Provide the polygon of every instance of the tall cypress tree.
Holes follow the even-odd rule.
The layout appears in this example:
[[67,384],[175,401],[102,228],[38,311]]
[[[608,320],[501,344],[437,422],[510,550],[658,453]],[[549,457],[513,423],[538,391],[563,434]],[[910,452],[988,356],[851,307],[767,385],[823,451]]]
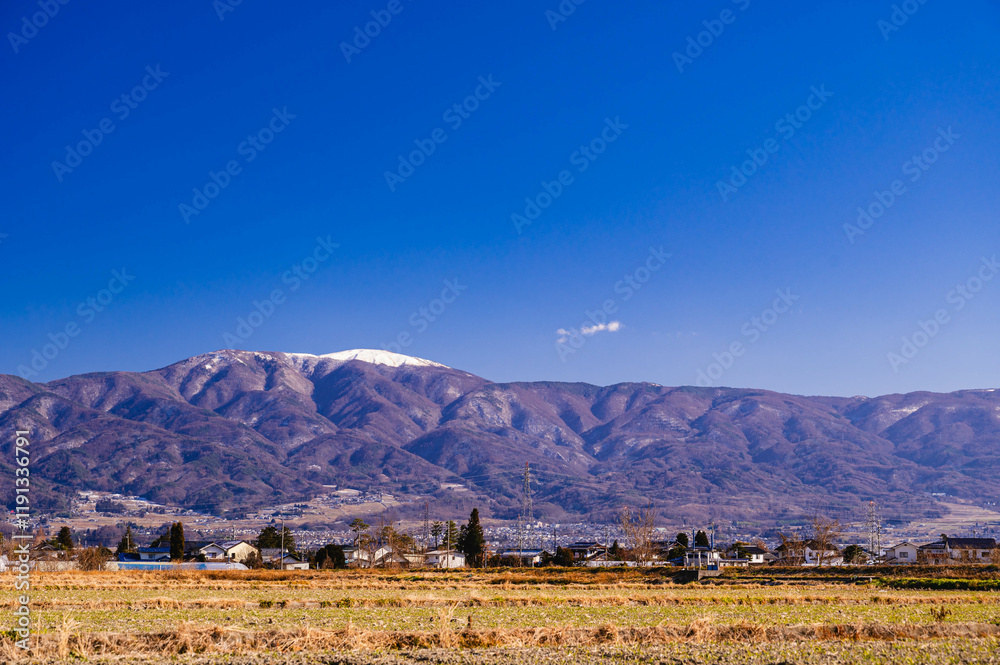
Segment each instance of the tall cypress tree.
[[466,556],[467,561],[473,566],[480,567],[483,563],[485,551],[485,540],[483,531],[480,521],[478,508],[472,510],[468,524],[464,528],[465,532],[462,544],[462,551]]
[[170,528],[170,556],[171,560],[178,561],[183,559],[185,547],[185,541],[183,529],[183,523],[177,522]]

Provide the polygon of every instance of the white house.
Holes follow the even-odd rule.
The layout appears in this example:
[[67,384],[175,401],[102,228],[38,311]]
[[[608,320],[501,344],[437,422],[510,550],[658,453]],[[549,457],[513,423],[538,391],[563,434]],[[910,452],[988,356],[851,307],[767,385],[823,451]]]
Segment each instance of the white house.
[[391,546],[381,546],[373,554],[374,567],[386,567],[393,566],[408,567],[410,562],[408,558],[402,553],[395,551]]
[[499,553],[499,557],[515,559],[520,558],[522,565],[529,566],[536,566],[540,564],[542,559],[542,550],[530,549],[519,550],[517,549],[509,549]]
[[884,557],[887,563],[899,564],[916,563],[917,561],[918,546],[906,541],[884,550]]
[[946,564],[959,562],[976,563],[990,563],[998,546],[997,540],[990,538],[961,538],[947,537],[942,541],[926,544],[919,547],[921,558],[932,564]]
[[271,564],[284,570],[308,570],[309,564],[305,561],[286,551],[283,554],[281,548],[265,548],[261,550],[262,560],[266,563]]
[[465,566],[465,554],[452,550],[436,550],[427,553],[426,558],[426,564],[431,567],[442,568],[459,568]]
[[194,558],[201,556],[207,561],[215,562],[220,561],[227,561],[226,550],[218,544],[212,541],[189,541],[185,543],[185,555]]
[[[810,540],[805,543],[804,552],[804,560],[803,565],[808,566],[819,566],[821,556],[820,545],[814,540]],[[822,564],[828,566],[839,566],[843,565],[843,557],[840,551],[834,545],[826,545],[822,554]]]
[[364,549],[352,546],[343,547],[346,564],[350,567],[369,567],[369,555]]
[[686,549],[684,556],[684,567],[718,566],[723,557],[723,552],[711,548],[703,547],[695,547]]
[[243,540],[237,540],[235,541],[226,541],[219,544],[225,553],[225,558],[231,561],[240,562],[244,562],[249,555],[257,552],[257,548],[253,545]]
[[747,545],[739,547],[735,545],[727,549],[726,556],[731,559],[742,559],[746,561],[750,564],[765,564],[765,556],[769,554],[767,550],[753,545]]

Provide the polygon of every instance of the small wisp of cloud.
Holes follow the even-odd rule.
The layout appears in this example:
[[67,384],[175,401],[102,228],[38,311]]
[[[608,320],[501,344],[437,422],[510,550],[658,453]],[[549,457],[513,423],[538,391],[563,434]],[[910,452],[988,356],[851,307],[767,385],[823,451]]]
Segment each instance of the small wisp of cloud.
[[601,332],[616,332],[620,330],[624,327],[620,321],[615,320],[607,323],[596,323],[593,325],[583,325],[579,330],[572,328],[568,330],[561,328],[555,332],[558,336],[557,343],[562,344],[568,342],[572,337],[581,336],[589,337]]

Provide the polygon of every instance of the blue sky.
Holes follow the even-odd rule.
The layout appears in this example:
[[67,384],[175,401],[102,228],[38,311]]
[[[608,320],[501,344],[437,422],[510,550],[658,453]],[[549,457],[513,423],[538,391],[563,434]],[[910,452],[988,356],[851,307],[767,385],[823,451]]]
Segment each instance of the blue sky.
[[[1000,2],[916,0],[894,18],[892,2],[793,2],[619,3],[588,0],[557,21],[558,2],[473,3],[445,8],[416,0],[275,5],[247,0],[227,11],[207,0],[161,5],[69,2],[30,29],[40,4],[18,0],[2,9],[5,149],[2,169],[0,373],[28,368],[37,382],[99,369],[146,370],[224,347],[321,353],[353,348],[393,348],[497,380],[636,381],[757,387],[797,393],[847,395],[997,386],[1000,285],[989,259],[1000,252],[1000,131]],[[355,33],[377,18],[385,22],[367,42]],[[879,212],[883,215],[857,227],[858,207]]]

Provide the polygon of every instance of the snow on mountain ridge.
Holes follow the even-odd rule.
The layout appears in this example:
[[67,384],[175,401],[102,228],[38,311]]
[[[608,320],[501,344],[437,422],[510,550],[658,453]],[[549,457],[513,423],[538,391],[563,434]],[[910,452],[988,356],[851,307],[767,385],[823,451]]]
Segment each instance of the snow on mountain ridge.
[[337,361],[346,362],[353,360],[375,364],[396,367],[407,365],[412,366],[435,367],[450,369],[445,365],[428,360],[383,350],[369,349],[355,349],[320,355],[300,353],[288,353],[287,355],[302,357],[313,357]]

